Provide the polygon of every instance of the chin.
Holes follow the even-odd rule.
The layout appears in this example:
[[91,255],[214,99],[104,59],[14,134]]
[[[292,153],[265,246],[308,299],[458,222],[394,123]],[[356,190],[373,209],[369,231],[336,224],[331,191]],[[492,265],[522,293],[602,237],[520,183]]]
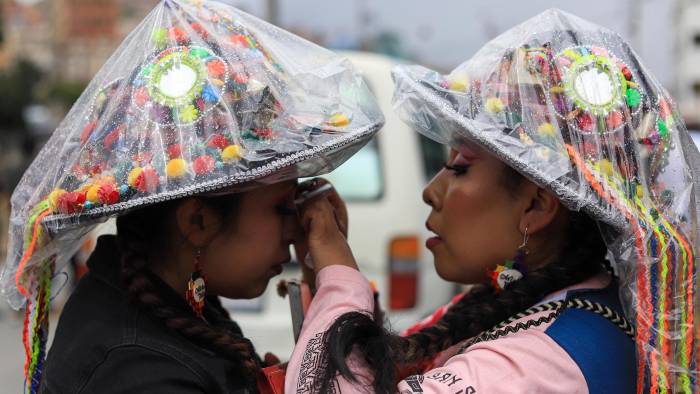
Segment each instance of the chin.
[[449,259],[445,258],[444,254],[434,253],[434,267],[439,277],[447,281],[454,281],[454,276],[455,266],[454,262]]
[[436,257],[434,262],[436,271],[439,277],[446,281],[465,285],[474,284],[483,281],[483,273],[479,274],[479,273],[470,272],[463,266],[451,260],[445,259],[441,259]]
[[250,283],[244,288],[240,288],[236,291],[222,292],[218,293],[220,296],[231,299],[253,299],[258,297],[262,295],[265,291],[268,285],[270,278],[264,278]]
[[439,277],[446,281],[453,282],[457,282],[459,281],[456,277],[454,270],[454,267],[446,267],[447,264],[439,262],[439,261],[436,257],[435,264],[435,268],[437,273]]
[[444,280],[450,282],[458,283],[462,283],[462,280],[453,272],[448,271],[450,270],[445,271],[447,270],[436,269],[436,273],[437,272],[439,277]]
[[251,284],[249,290],[249,294],[246,298],[253,299],[251,298],[256,298],[260,296],[264,293],[268,286],[271,278],[265,278]]

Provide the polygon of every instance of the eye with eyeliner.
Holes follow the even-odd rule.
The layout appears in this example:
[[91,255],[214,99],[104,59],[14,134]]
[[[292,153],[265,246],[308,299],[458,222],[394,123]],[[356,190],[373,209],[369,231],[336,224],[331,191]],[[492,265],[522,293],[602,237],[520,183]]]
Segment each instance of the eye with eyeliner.
[[444,163],[443,166],[444,168],[453,172],[455,176],[464,175],[468,170],[470,165],[467,161],[461,154],[457,154],[451,162],[452,163]]

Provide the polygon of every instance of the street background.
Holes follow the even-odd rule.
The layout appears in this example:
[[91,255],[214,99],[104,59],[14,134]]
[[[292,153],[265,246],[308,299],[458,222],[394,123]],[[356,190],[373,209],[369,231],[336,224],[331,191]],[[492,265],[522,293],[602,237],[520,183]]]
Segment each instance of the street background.
[[[700,1],[684,0],[594,0],[580,1],[528,0],[430,0],[226,0],[230,4],[331,49],[376,52],[404,61],[420,63],[441,71],[448,71],[470,56],[487,41],[512,26],[550,7],[555,6],[615,30],[628,39],[649,68],[676,99],[690,129],[697,129],[700,119]],[[157,2],[153,0],[0,0],[0,261],[4,261],[11,193],[25,169],[83,89],[111,53]],[[9,309],[3,300],[0,314],[0,393],[14,393],[22,391],[21,314]],[[55,309],[51,314],[54,326],[60,311]]]

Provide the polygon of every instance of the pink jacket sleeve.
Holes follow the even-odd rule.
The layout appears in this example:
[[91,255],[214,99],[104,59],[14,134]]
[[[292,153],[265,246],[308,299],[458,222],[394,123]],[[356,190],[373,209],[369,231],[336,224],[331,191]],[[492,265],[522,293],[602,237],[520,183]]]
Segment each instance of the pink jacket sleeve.
[[[446,394],[552,393],[583,394],[588,393],[586,382],[579,368],[566,352],[544,332],[549,323],[523,331],[517,332],[498,339],[473,345],[464,352],[451,357],[442,365],[423,374],[409,377],[399,383],[396,391],[401,394],[421,393]],[[287,393],[308,393],[315,376],[320,371],[319,358],[326,350],[322,348],[322,335],[338,316],[349,311],[372,311],[373,304],[372,291],[366,280],[358,271],[345,267],[332,266],[321,270],[317,279],[318,291],[311,305],[298,342],[288,365],[285,387]],[[351,383],[339,377],[336,386],[336,393],[371,393],[367,385],[372,375],[355,357],[348,362],[360,379],[361,384]]]
[[[320,372],[320,358],[326,351],[321,344],[323,335],[330,325],[342,314],[353,311],[373,313],[374,305],[373,292],[369,283],[357,270],[343,266],[329,266],[319,272],[316,279],[316,285],[317,291],[306,314],[299,338],[288,364],[285,380],[285,393],[309,393],[315,378]],[[342,381],[343,393],[362,392],[354,389],[348,382]],[[361,376],[371,376],[360,368],[355,368],[356,373]],[[358,364],[350,361],[350,365]]]

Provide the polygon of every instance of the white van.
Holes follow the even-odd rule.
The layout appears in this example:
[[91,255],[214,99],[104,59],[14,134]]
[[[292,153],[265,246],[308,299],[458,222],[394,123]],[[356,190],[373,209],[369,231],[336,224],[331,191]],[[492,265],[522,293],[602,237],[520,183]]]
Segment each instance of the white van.
[[[394,114],[391,103],[393,88],[390,71],[394,63],[390,58],[375,54],[345,51],[346,56],[356,65],[375,94],[387,121],[375,139],[344,164],[324,177],[331,181],[347,203],[349,214],[349,242],[362,272],[377,285],[382,305],[394,330],[401,330],[417,322],[437,307],[446,303],[455,294],[456,288],[438,277],[433,266],[432,254],[423,246],[429,232],[424,227],[430,208],[422,202],[421,192],[428,180],[439,170],[445,159],[445,148],[413,131]],[[275,290],[277,281],[273,281],[264,295],[255,300],[239,301],[226,300],[225,305],[232,311],[232,316],[261,353],[271,351],[283,359],[288,358],[292,351],[293,339],[288,301],[279,297]],[[301,275],[297,264],[288,264],[281,278],[297,278]]]

